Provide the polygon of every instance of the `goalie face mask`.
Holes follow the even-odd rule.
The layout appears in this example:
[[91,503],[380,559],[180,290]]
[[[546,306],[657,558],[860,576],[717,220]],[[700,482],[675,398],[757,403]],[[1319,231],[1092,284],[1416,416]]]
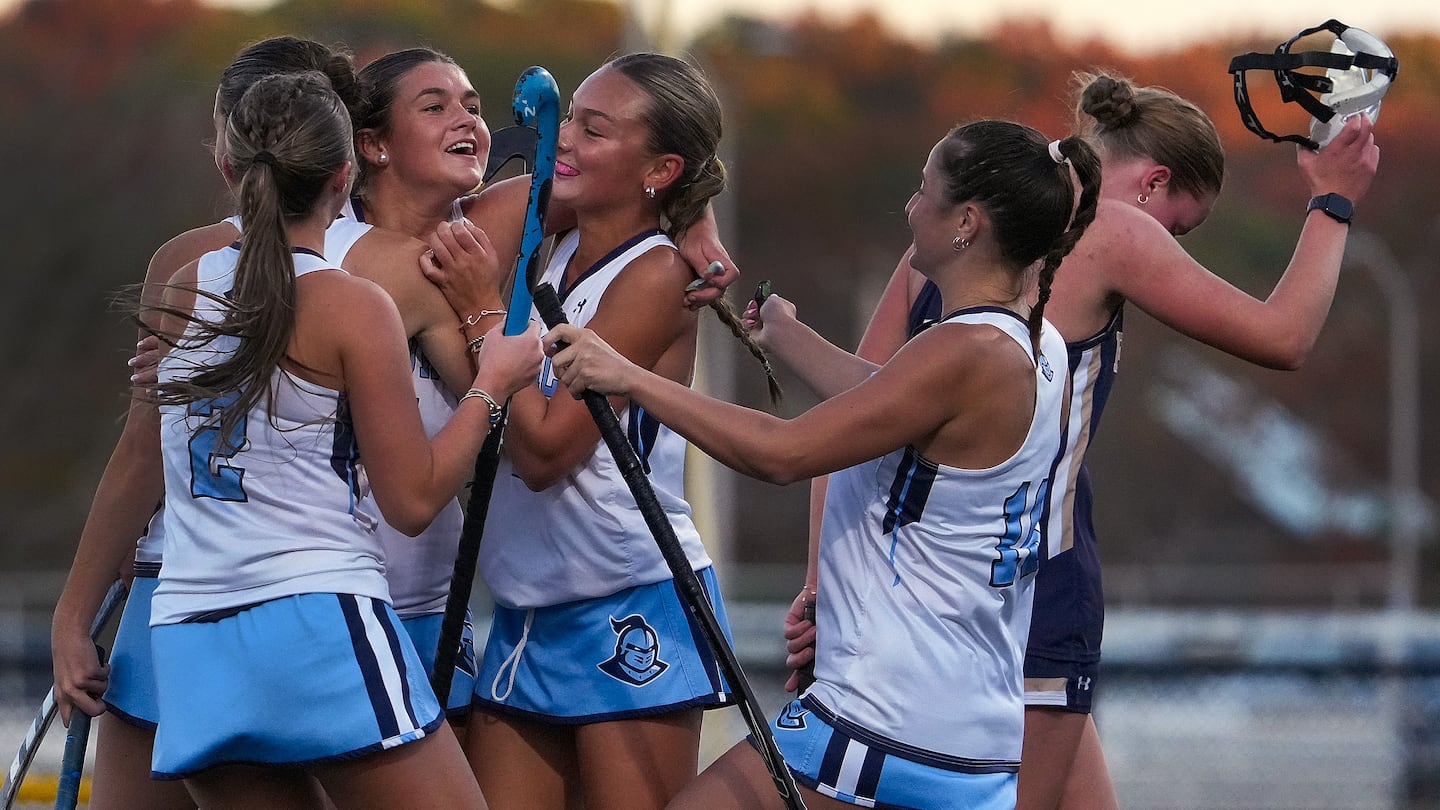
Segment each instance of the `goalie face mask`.
[[[1227,71],[1234,75],[1234,97],[1244,125],[1260,137],[1278,142],[1296,142],[1313,150],[1325,145],[1341,130],[1348,119],[1363,113],[1373,121],[1377,117],[1382,99],[1398,72],[1398,60],[1384,43],[1372,34],[1332,19],[1318,26],[1306,29],[1277,47],[1274,53],[1249,53],[1233,58]],[[1245,73],[1251,70],[1271,70],[1279,86],[1282,101],[1299,103],[1313,118],[1308,136],[1297,134],[1277,135],[1263,126],[1251,103]],[[1317,51],[1291,52],[1297,40],[1322,31],[1332,32],[1336,38],[1329,52]],[[1324,68],[1324,74],[1301,73],[1299,68]]]

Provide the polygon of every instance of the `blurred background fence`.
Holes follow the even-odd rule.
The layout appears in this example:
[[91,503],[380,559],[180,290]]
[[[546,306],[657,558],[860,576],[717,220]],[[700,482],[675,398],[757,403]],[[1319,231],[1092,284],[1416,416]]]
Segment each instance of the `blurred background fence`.
[[[1440,807],[1440,613],[1379,610],[1286,611],[1243,609],[1171,609],[1136,604],[1110,610],[1095,715],[1122,807],[1138,810],[1410,810]],[[48,619],[60,575],[0,576],[0,754],[10,758],[49,685]],[[784,703],[780,621],[789,603],[751,598],[750,592],[767,581],[790,580],[793,570],[731,565],[724,580],[739,656],[766,712],[776,712]],[[737,713],[730,710],[707,714],[704,758],[717,756],[747,732]],[[49,802],[64,737],[57,724],[38,758],[31,795]],[[484,594],[475,603],[477,617],[489,615]]]

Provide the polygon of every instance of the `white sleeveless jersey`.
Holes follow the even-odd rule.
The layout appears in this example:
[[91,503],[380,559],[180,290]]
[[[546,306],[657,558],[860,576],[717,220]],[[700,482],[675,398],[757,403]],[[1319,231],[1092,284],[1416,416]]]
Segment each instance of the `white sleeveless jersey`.
[[[159,570],[163,560],[164,530],[164,497],[158,505],[147,526],[146,532],[138,539],[134,559],[138,571],[144,571],[148,576]],[[240,218],[237,214],[221,220],[221,223],[231,224],[237,231],[241,230]]]
[[[1050,468],[1060,444],[1066,344],[1047,321],[1035,370],[1037,390],[1033,419],[1025,442],[1009,460],[986,470],[961,469],[932,463],[909,446],[830,476],[820,548],[816,681],[806,695],[822,704],[872,745],[950,768],[1012,771],[1020,761],[1023,726],[1022,662],[1031,613],[1033,574],[1038,563],[1038,518],[1046,498]],[[937,324],[987,324],[1002,330],[1031,354],[1028,325],[1014,313],[994,307],[960,310]]]
[[[161,407],[161,433],[166,492],[164,564],[152,604],[151,625],[175,623],[204,614],[311,591],[349,593],[389,601],[374,518],[358,508],[364,484],[344,395],[277,370],[271,378],[273,397],[262,397],[225,442],[207,418],[220,414],[224,400]],[[162,360],[159,371],[162,382],[183,378],[235,351],[234,338],[219,338],[202,345],[181,343]],[[198,267],[198,289],[220,296],[231,289],[239,250],[235,245],[203,256]],[[294,256],[297,276],[333,266],[315,253],[296,250]],[[197,295],[196,315],[209,321],[222,317],[217,302]]]
[[[386,524],[373,497],[367,493],[360,507],[363,512],[376,516],[381,521],[376,530],[384,550],[385,571],[395,611],[404,618],[442,611],[447,600],[456,547],[465,515],[458,501],[452,499],[420,536],[409,537]],[[448,421],[456,409],[456,401],[412,339],[410,346],[412,377],[423,424],[428,436],[433,438]],[[325,234],[325,256],[334,266],[341,266],[356,243],[375,226],[365,221],[363,203],[351,196]],[[159,564],[163,539],[162,521],[156,519],[137,551],[137,561]],[[464,214],[458,201],[452,205],[451,220],[457,219]],[[241,230],[240,218],[236,216],[225,220]]]
[[[448,598],[450,581],[465,515],[457,499],[451,499],[423,532],[414,537],[407,536],[382,521],[377,530],[385,555],[385,568],[394,608],[403,619],[443,611]],[[409,343],[412,380],[426,436],[433,438],[447,424],[457,408],[457,401],[424,355],[416,340]],[[342,262],[351,246],[374,226],[365,222],[365,212],[361,198],[351,197],[326,233],[326,257],[337,263]],[[366,496],[361,508],[378,516],[380,511],[371,494]],[[463,215],[457,201],[452,206],[451,221]]]
[[[480,553],[480,570],[497,603],[522,610],[608,595],[627,588],[669,580],[672,576],[607,446],[600,440],[594,453],[564,480],[540,492],[532,492],[514,473],[512,464],[502,451]],[[693,570],[711,565],[692,518],[683,487],[686,441],[633,404],[618,416]],[[670,239],[658,231],[641,234],[626,242],[583,274],[569,290],[560,289],[566,268],[578,245],[578,232],[572,231],[560,241],[542,279],[559,290],[566,315],[571,324],[583,326],[593,317],[608,286],[633,259],[658,246],[675,248]],[[547,358],[540,374],[541,390],[547,396],[571,396],[559,389]]]

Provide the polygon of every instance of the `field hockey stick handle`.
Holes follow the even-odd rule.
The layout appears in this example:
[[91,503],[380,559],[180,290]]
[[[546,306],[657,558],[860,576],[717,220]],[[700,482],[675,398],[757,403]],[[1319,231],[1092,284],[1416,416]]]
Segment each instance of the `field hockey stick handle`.
[[[558,138],[558,88],[552,76],[542,67],[534,66],[523,72],[516,85],[511,107],[516,125],[534,131],[530,186],[516,268],[503,331],[508,336],[520,335],[528,328],[532,306],[530,284],[536,278],[555,161],[555,145]],[[443,707],[447,705],[475,576],[479,550],[498,466],[506,415],[502,412],[498,427],[490,432],[477,459],[451,580],[431,681],[432,688]]]
[[58,783],[55,806],[56,810],[73,810],[78,803],[90,727],[92,719],[85,711],[73,711],[65,742],[61,771]]

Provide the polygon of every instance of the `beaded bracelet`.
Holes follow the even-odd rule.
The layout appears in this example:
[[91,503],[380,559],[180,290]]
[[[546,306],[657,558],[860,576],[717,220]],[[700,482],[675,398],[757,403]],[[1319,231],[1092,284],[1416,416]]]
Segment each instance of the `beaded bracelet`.
[[481,335],[468,341],[467,346],[470,353],[474,354],[478,354],[481,350],[485,339],[485,335]]

